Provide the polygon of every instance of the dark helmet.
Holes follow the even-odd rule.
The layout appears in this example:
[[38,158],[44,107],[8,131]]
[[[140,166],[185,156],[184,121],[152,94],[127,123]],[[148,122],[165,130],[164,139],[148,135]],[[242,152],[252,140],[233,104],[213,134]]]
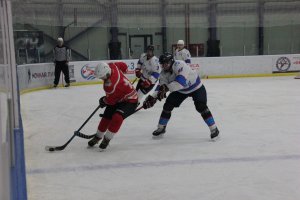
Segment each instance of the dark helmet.
[[172,54],[167,52],[164,53],[164,54],[159,57],[159,63],[162,64],[171,62],[172,64],[174,62],[174,58]]
[[150,46],[147,46],[146,50],[148,51],[152,51],[153,52],[154,50],[154,46],[152,45],[148,45]]

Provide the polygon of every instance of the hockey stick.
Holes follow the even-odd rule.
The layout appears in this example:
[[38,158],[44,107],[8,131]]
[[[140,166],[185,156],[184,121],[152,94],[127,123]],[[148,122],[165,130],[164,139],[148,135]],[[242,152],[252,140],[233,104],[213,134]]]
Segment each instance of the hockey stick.
[[[143,109],[143,106],[142,106],[138,108],[132,113],[128,116],[126,118],[130,116],[131,115],[132,115],[142,109]],[[104,117],[103,113],[102,113],[98,116],[100,117]]]
[[76,136],[87,139],[89,139],[95,136],[93,135],[87,135],[80,133],[80,131],[92,117],[98,110],[100,108],[100,104],[93,112],[85,121],[77,131],[75,131],[73,135],[64,145],[60,146],[46,146],[45,149],[47,151],[51,151],[49,152],[56,151],[60,151],[65,149],[66,147],[75,137]]
[[[133,113],[126,117],[126,118],[129,117],[129,116],[134,114],[140,110],[144,108],[143,105],[141,106],[134,111]],[[100,116],[98,117],[104,117],[103,113],[102,113],[98,115]],[[159,99],[157,97],[156,96],[155,100]]]
[[137,108],[133,113],[126,117],[130,117],[129,116],[134,114],[140,110],[144,108],[143,107],[142,105],[141,107]]
[[138,78],[135,78],[133,82],[131,83],[132,85],[136,82]]
[[[140,110],[144,108],[143,105],[141,106],[135,110],[132,114],[131,113],[128,117],[134,114]],[[99,115],[102,117],[102,114]],[[158,99],[156,98],[155,98],[156,100]]]

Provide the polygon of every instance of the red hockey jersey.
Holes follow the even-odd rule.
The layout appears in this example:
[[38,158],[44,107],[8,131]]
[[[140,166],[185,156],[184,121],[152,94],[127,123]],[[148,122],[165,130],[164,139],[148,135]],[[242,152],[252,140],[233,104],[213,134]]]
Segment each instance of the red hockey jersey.
[[108,63],[108,64],[111,69],[111,76],[107,79],[104,82],[103,86],[105,93],[106,91],[106,96],[104,100],[106,104],[111,105],[115,105],[116,103],[123,102],[131,102],[133,103],[138,102],[138,98],[137,93],[135,89],[128,79],[127,79],[123,73],[127,73],[127,65],[123,62],[115,62],[113,63]]

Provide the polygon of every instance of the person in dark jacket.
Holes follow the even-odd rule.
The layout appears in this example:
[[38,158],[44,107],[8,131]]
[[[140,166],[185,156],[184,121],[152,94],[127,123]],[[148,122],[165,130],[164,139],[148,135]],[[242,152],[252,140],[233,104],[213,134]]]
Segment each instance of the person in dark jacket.
[[69,87],[70,85],[69,70],[68,65],[70,58],[69,48],[64,45],[64,43],[63,38],[59,37],[57,40],[57,45],[53,50],[54,59],[55,67],[55,74],[54,87],[56,88],[59,82],[61,71],[63,72],[65,79],[66,84],[65,87]]

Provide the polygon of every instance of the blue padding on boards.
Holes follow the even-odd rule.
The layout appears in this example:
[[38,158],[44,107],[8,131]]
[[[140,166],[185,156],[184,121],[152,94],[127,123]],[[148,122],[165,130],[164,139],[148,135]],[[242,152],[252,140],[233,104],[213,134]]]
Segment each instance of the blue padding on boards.
[[14,200],[27,200],[27,196],[26,175],[25,159],[24,144],[24,134],[22,120],[20,109],[20,101],[19,86],[17,83],[18,95],[18,99],[19,111],[18,109],[19,117],[19,128],[15,128],[13,133],[14,143],[14,148],[13,146],[14,152],[14,166],[11,167],[11,199]]
[[24,148],[24,144],[23,129],[21,128],[19,129],[15,129],[14,132],[14,145],[15,143],[14,150],[15,164],[11,169],[11,178],[12,192],[11,197],[12,195],[12,200],[27,200],[27,195],[26,178],[25,159]]

